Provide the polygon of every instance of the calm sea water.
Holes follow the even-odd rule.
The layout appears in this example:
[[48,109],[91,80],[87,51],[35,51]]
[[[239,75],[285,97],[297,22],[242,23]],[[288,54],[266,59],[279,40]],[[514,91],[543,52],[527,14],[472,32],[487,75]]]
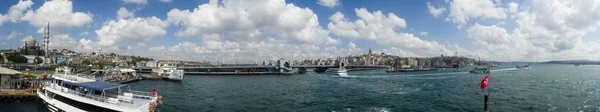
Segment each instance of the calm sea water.
[[[413,73],[387,73],[383,70],[350,72],[350,77],[340,77],[324,74],[311,73],[305,74],[291,75],[225,76],[207,76],[187,75],[182,83],[158,80],[141,81],[130,84],[132,89],[150,91],[154,88],[158,89],[160,95],[164,96],[164,104],[159,106],[159,110],[165,112],[231,111],[308,111],[312,112],[319,111],[360,111],[392,111],[396,112],[409,111],[422,111],[426,112],[439,111],[482,111],[484,94],[479,88],[479,84],[484,75],[470,74],[466,72],[471,68],[463,68],[463,72],[453,72],[452,68],[446,71]],[[512,68],[518,64],[504,64],[492,71],[489,81],[489,89],[491,90],[490,103],[491,111],[505,111],[509,112],[522,111],[598,111],[600,107],[600,86],[596,82],[600,80],[600,66],[589,65],[583,66],[539,64],[532,65],[532,69],[521,70]],[[46,111],[41,103],[34,101],[6,104],[0,104],[1,111]]]

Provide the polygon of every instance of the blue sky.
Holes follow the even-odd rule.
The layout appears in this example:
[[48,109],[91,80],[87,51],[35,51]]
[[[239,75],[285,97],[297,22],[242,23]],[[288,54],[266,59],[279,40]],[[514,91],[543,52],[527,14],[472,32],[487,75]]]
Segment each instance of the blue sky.
[[479,57],[489,60],[518,61],[580,59],[598,60],[599,49],[597,28],[600,22],[600,8],[596,8],[599,0],[585,1],[541,0],[523,1],[501,0],[379,0],[375,1],[357,0],[215,0],[106,0],[99,1],[79,0],[74,1],[62,0],[43,0],[23,1],[11,0],[0,3],[0,49],[21,47],[22,41],[32,38],[41,41],[42,37],[41,28],[47,23],[51,23],[51,48],[66,48],[81,52],[103,51],[146,56],[160,59],[164,58],[163,54],[168,49],[175,58],[185,60],[259,61],[277,59],[282,57],[287,59],[328,58],[337,56],[358,55],[367,52],[370,47],[375,52],[403,56],[424,56],[451,55],[455,52],[462,56]]

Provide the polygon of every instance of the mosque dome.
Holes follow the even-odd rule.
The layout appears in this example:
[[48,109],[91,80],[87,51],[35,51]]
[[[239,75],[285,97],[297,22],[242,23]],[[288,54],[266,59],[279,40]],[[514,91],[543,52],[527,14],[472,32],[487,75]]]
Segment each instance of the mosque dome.
[[37,42],[35,39],[30,39],[32,40],[26,40],[24,43],[28,46],[37,46],[38,43]]

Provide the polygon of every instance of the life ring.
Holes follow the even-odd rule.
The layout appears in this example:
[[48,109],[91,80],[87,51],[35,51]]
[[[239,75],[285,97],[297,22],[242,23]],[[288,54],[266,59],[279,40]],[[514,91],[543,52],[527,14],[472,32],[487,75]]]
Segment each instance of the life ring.
[[156,103],[155,102],[151,102],[148,109],[149,109],[149,112],[156,112]]
[[163,104],[163,97],[162,96],[158,96],[158,104]]

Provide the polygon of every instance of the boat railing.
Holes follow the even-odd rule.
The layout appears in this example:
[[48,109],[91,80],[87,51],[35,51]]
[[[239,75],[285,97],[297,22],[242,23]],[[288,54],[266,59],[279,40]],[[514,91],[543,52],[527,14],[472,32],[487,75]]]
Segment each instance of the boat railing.
[[66,88],[53,83],[47,82],[46,85],[50,85],[51,86],[46,86],[46,88],[51,88],[55,90],[57,90],[63,93],[65,93],[75,95],[89,99],[100,102],[105,103],[107,103],[117,105],[123,104],[127,104],[129,103],[120,101],[112,103],[109,102],[109,98],[115,98],[116,100],[116,97],[107,97],[96,95],[84,94],[71,89]]
[[154,96],[151,92],[146,92],[140,91],[130,90],[128,91],[134,95],[134,97],[137,97],[150,98]]
[[47,82],[46,85],[50,85],[51,86],[46,86],[46,88],[51,88],[55,90],[57,90],[64,93],[75,95],[83,97],[97,101],[102,102],[106,102],[107,100],[107,98],[95,95],[88,95],[81,93],[74,91],[76,90],[69,89],[65,87],[63,87],[53,83]]

